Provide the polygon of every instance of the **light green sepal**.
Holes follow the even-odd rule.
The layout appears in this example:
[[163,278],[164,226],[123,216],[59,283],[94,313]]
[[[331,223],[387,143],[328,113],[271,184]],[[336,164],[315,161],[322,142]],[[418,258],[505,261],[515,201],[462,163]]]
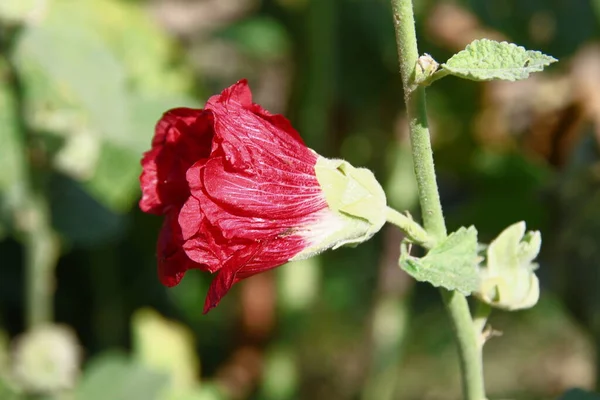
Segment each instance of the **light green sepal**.
[[354,167],[344,160],[330,159],[319,156],[315,169],[317,179],[325,195],[329,210],[324,213],[322,221],[318,221],[314,227],[309,227],[306,232],[306,236],[311,239],[311,232],[314,232],[315,244],[306,249],[296,256],[294,260],[307,258],[327,249],[356,245],[370,239],[375,233],[379,231],[386,221],[386,197],[382,188],[371,171],[367,169]]
[[317,179],[324,192],[330,209],[344,217],[352,219],[358,219],[365,231],[358,237],[350,239],[344,244],[359,243],[368,239],[382,227],[386,220],[386,200],[385,193],[373,174],[370,170],[363,168],[356,168],[344,160],[319,157],[315,167]]
[[507,227],[487,248],[485,265],[481,270],[481,285],[477,295],[481,300],[495,307],[508,310],[518,310],[532,307],[537,303],[539,296],[539,282],[534,272],[538,266],[533,261],[539,253],[541,245],[541,234],[537,231],[526,232],[525,222],[520,222]]

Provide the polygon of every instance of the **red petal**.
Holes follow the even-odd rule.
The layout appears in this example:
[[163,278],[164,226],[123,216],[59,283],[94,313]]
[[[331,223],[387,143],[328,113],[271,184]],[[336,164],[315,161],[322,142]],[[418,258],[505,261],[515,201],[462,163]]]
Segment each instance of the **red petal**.
[[214,103],[220,103],[237,105],[239,107],[245,107],[252,106],[252,94],[248,84],[247,79],[242,79],[224,90],[218,95],[211,96],[207,102],[207,107]]
[[193,268],[207,270],[207,266],[202,264],[196,263],[189,258],[183,249],[183,240],[177,219],[178,219],[178,211],[173,210],[166,215],[161,231],[159,235],[157,247],[158,269],[159,278],[162,284],[169,287],[177,285],[183,277],[186,271]]
[[169,110],[157,124],[151,150],[144,154],[142,161],[143,170],[140,180],[143,195],[140,201],[140,207],[143,211],[156,214],[164,214],[172,206],[180,206],[189,195],[189,190],[185,176],[187,169],[199,159],[208,157],[212,143],[212,116],[210,112],[184,108]]
[[183,239],[185,240],[189,239],[197,234],[201,227],[203,219],[203,213],[200,207],[199,201],[192,196],[190,196],[181,209],[178,220],[181,230]]
[[255,242],[237,253],[228,261],[226,266],[219,270],[218,274],[211,284],[204,306],[204,313],[215,307],[235,283],[254,275],[277,267],[287,262],[307,246],[302,237],[295,235],[290,235],[283,237],[275,238],[266,242]]
[[182,229],[182,236],[185,240],[182,246],[184,251],[190,259],[205,266],[211,272],[216,272],[221,268],[225,260],[229,259],[240,247],[234,247],[230,241],[226,240],[218,229],[214,227],[204,218],[203,213],[199,206],[199,202],[195,198],[190,197],[181,210],[178,221]]
[[[187,129],[184,128],[192,125],[203,111],[202,109],[182,108],[184,107],[169,110],[163,114],[162,118],[157,123],[155,130],[155,135],[152,142],[152,147],[158,147],[163,145],[167,142],[175,142],[181,133]],[[181,129],[171,129],[176,126]]]
[[256,104],[251,103],[251,94],[245,81],[240,81],[235,85],[225,90],[223,94],[211,97],[207,103],[206,108],[214,113],[215,119],[215,143],[213,151],[218,147],[222,149],[228,163],[233,167],[242,171],[251,169],[257,165],[250,165],[259,162],[265,153],[269,153],[279,158],[279,162],[287,163],[289,169],[298,169],[304,173],[314,174],[314,167],[317,157],[315,153],[308,149],[298,134],[283,117],[271,115]]
[[[200,170],[191,168],[188,174],[201,173],[201,184],[208,195],[218,203],[239,213],[240,215],[271,220],[282,219],[301,218],[326,207],[325,198],[315,176],[304,174],[297,171],[277,169],[281,165],[261,166],[263,170],[255,174],[240,174],[228,170],[223,158],[219,157],[210,159]],[[191,185],[198,182],[194,179],[189,181],[192,192],[197,196],[198,188]]]

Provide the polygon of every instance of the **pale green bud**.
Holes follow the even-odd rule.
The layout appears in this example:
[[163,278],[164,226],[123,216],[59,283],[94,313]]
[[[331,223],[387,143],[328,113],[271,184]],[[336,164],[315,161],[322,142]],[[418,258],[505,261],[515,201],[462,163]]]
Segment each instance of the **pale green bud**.
[[487,248],[485,266],[480,270],[481,278],[481,285],[476,294],[481,300],[495,307],[508,310],[516,310],[529,308],[535,305],[539,298],[539,281],[534,272],[538,266],[533,260],[537,257],[541,246],[541,234],[537,231],[525,232],[525,222],[520,222],[506,228]]

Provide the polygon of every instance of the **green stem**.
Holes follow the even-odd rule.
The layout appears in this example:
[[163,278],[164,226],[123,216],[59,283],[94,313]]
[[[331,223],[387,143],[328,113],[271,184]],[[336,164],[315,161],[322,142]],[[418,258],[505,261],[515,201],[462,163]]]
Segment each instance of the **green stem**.
[[50,227],[49,217],[46,202],[42,197],[31,192],[26,194],[31,197],[30,202],[21,209],[21,215],[20,228],[24,237],[26,278],[26,291],[27,325],[29,329],[52,321],[53,315],[54,271],[59,255],[58,241]]
[[[426,111],[425,88],[415,84],[415,78],[418,55],[412,0],[391,0],[398,52],[406,106],[409,121],[411,144],[420,203],[425,229],[437,242],[446,237],[447,233],[438,191]],[[466,298],[458,292],[449,292],[442,289],[441,294],[446,308],[451,319],[458,345],[464,395],[466,400],[480,400],[485,399],[482,358],[478,338],[473,327],[473,323]]]
[[431,248],[434,244],[432,239],[424,229],[409,216],[401,213],[388,206],[386,212],[386,221],[400,228],[410,241],[426,248]]
[[30,166],[28,157],[32,143],[31,133],[26,121],[24,90],[18,71],[11,57],[22,27],[0,25],[0,62],[6,70],[6,77],[11,97],[11,110],[4,110],[15,118],[14,135],[10,140],[14,146],[10,169],[16,180],[10,189],[16,229],[23,241],[25,255],[26,295],[26,319],[28,330],[51,321],[53,312],[54,271],[59,254],[58,240],[51,227],[49,205],[40,184],[40,174]]
[[486,398],[485,393],[483,375],[482,350],[481,332],[476,332],[473,326],[468,303],[465,297],[458,292],[450,292],[441,288],[441,293],[444,304],[451,319],[457,341],[459,353],[459,358],[461,367],[464,396],[465,400],[483,400]]
[[439,196],[437,186],[426,111],[425,88],[415,86],[415,72],[418,58],[418,54],[414,21],[414,17],[411,0],[392,0],[393,13],[397,44],[400,62],[400,70],[403,83],[405,100],[410,127],[410,135],[414,166],[425,229],[438,240],[446,236],[446,229]]

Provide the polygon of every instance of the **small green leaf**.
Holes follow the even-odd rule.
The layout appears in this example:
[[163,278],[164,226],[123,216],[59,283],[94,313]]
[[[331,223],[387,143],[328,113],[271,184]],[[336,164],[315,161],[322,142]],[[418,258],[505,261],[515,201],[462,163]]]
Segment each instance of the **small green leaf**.
[[286,348],[271,349],[268,353],[265,360],[263,379],[260,398],[268,400],[277,399],[277,400],[286,399],[292,399],[297,391],[299,382],[299,373],[295,354],[292,349]]
[[203,383],[192,390],[182,394],[170,393],[165,400],[225,400],[230,398],[230,395],[226,394],[226,391],[217,383],[208,381]]
[[88,368],[75,394],[75,400],[159,400],[168,382],[168,377],[129,360],[123,355],[113,353],[104,355],[94,360]]
[[542,71],[545,67],[558,60],[538,51],[531,51],[511,43],[494,41],[482,38],[471,43],[463,50],[451,57],[442,67],[452,75],[471,80],[484,81],[496,79],[514,81],[528,78],[530,73]]
[[85,182],[85,188],[97,199],[103,204],[116,211],[126,211],[138,194],[138,190],[137,183],[141,168],[139,165],[139,154],[127,149],[122,148],[107,142],[103,144],[94,174],[90,179]]
[[22,396],[21,396],[14,390],[13,389],[6,379],[1,376],[0,377],[0,399],[7,400],[22,400]]
[[134,314],[132,320],[133,345],[135,357],[142,365],[167,374],[170,378],[170,391],[174,393],[184,393],[194,388],[200,369],[200,363],[196,355],[194,335],[187,327],[174,321],[169,321],[152,309],[140,309]]
[[441,287],[451,290],[456,290],[466,295],[476,290],[479,285],[477,243],[477,230],[473,227],[466,228],[461,227],[458,231],[454,232],[443,241],[430,250],[425,257],[421,258],[410,256],[404,243],[399,266],[417,280],[428,282],[437,287]]

